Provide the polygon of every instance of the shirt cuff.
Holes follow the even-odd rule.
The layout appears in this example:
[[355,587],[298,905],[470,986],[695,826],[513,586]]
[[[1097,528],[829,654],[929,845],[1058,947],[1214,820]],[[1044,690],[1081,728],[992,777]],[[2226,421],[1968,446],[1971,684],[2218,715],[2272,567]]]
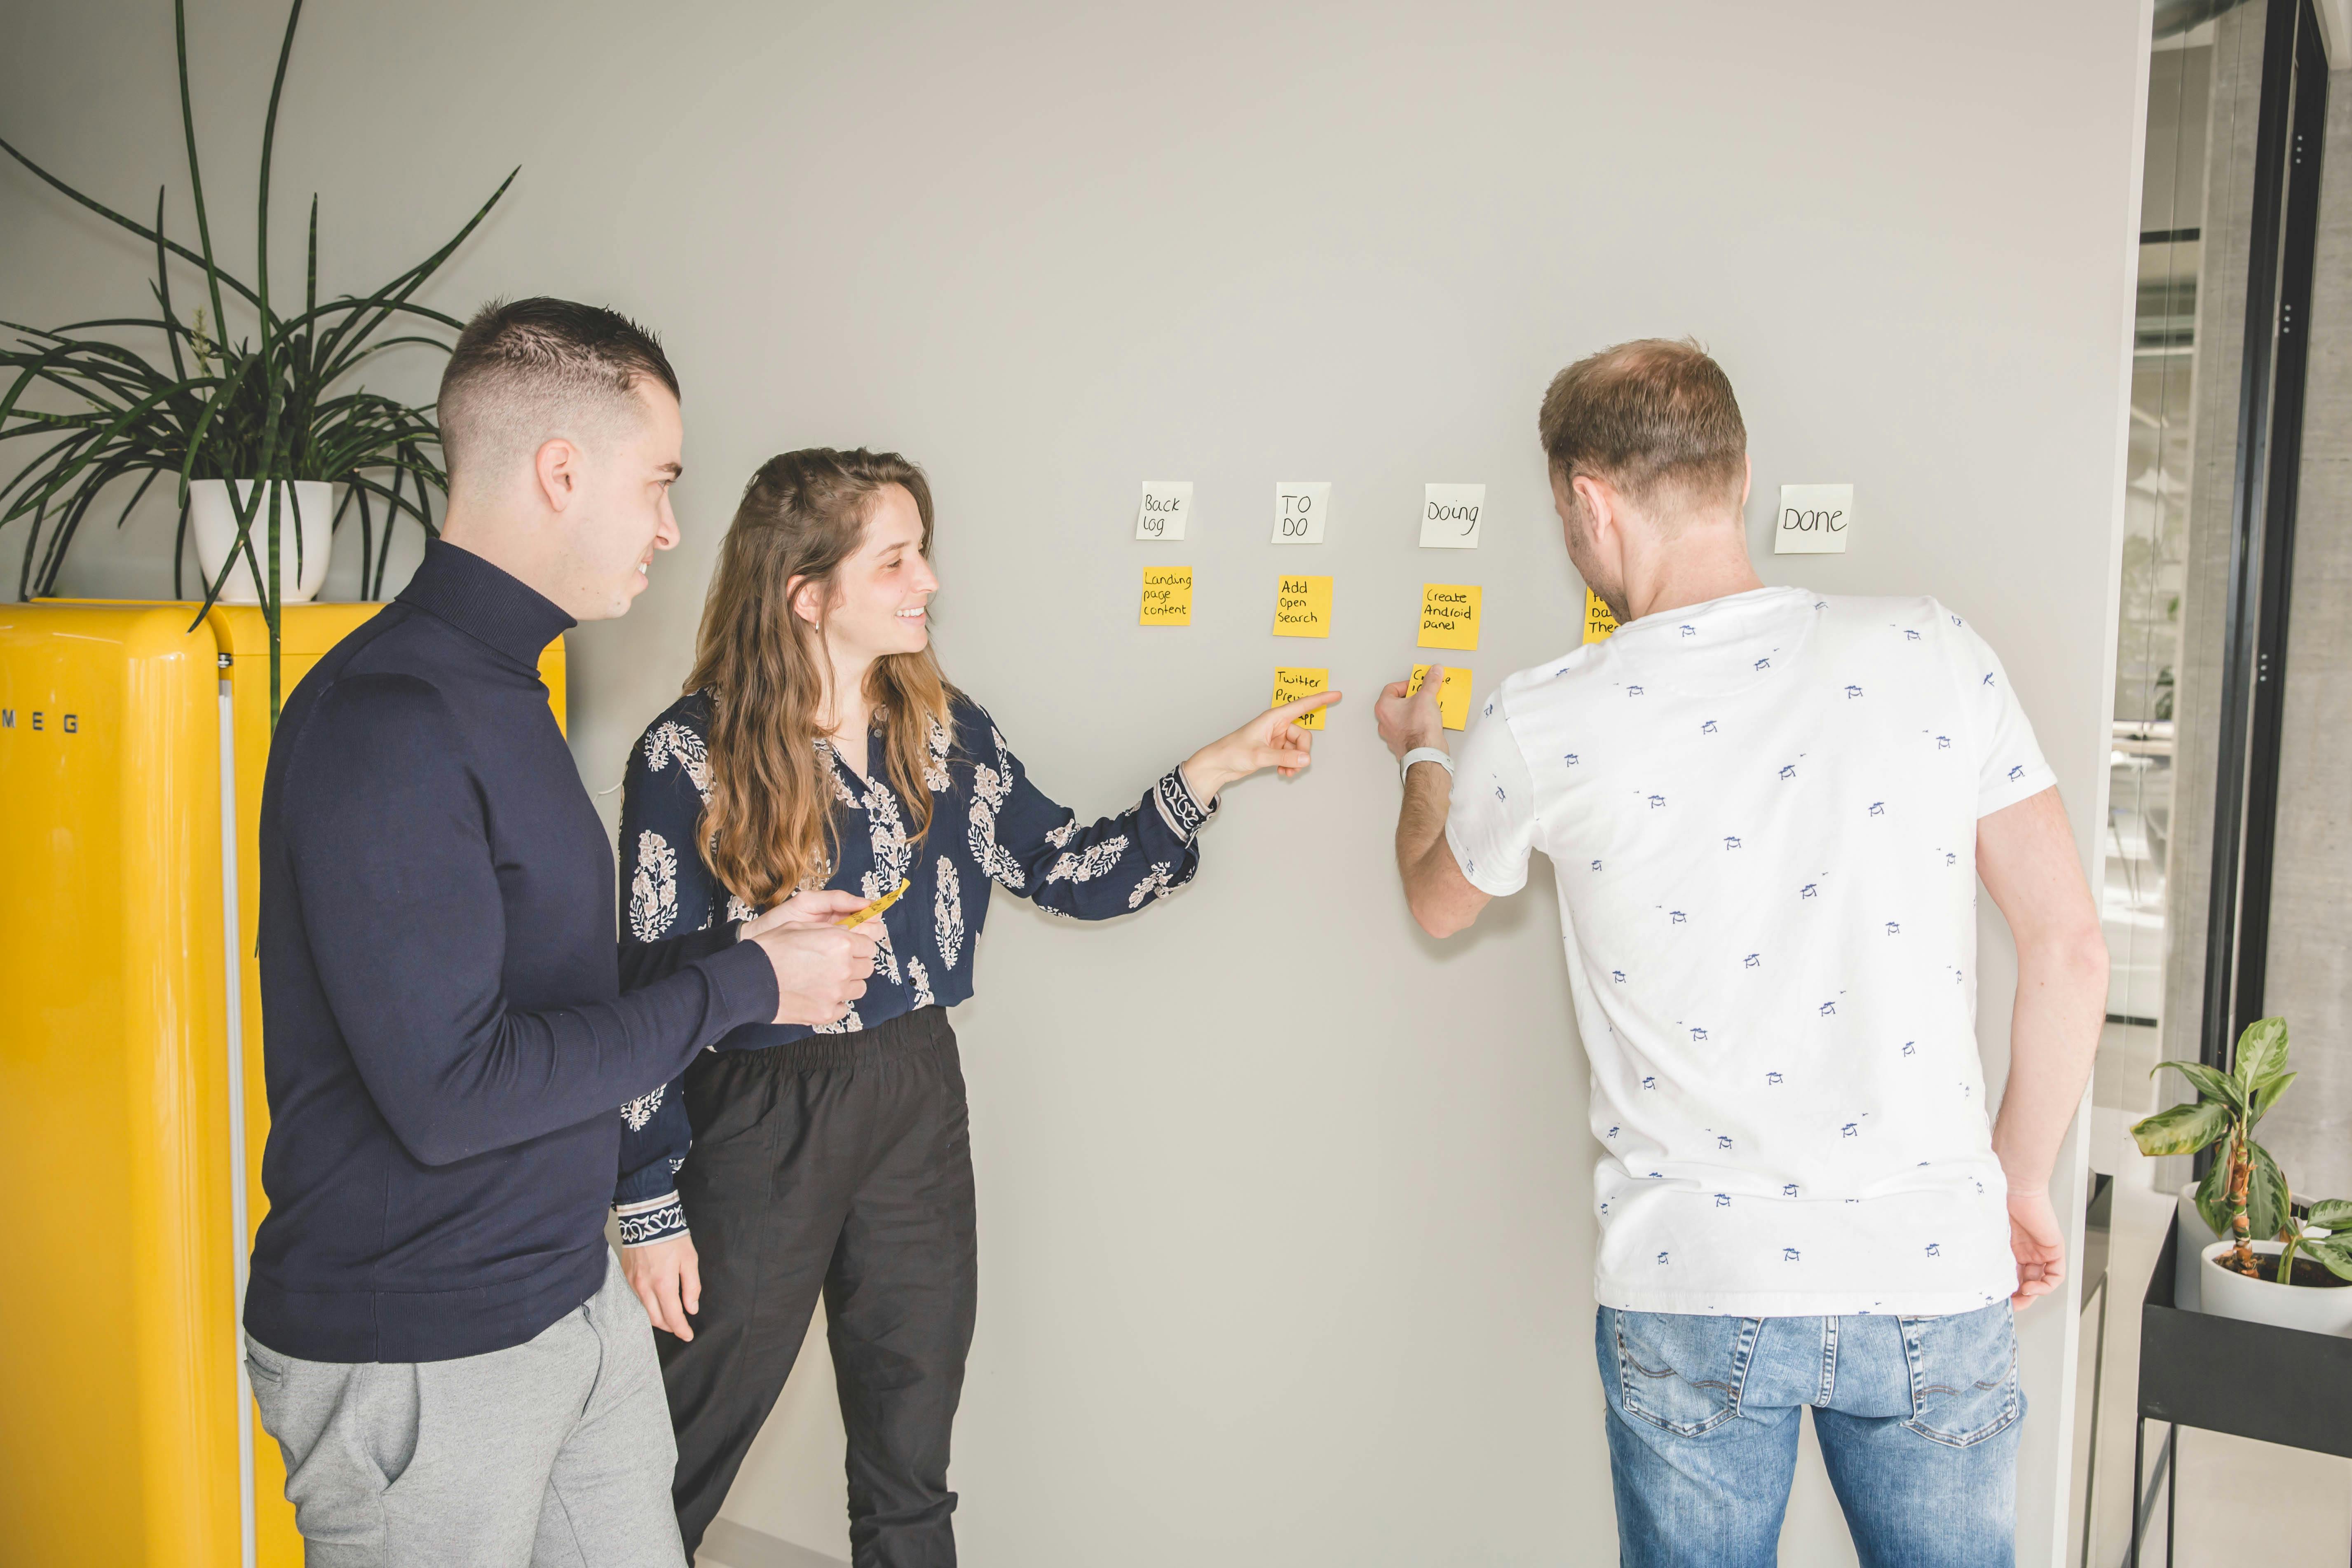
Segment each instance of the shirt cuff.
[[620,1243],[625,1247],[645,1246],[689,1234],[680,1201],[674,1191],[643,1202],[617,1205],[614,1211],[618,1223]]
[[1215,813],[1220,804],[1213,799],[1204,805],[1195,796],[1183,777],[1181,763],[1161,776],[1153,789],[1153,798],[1164,820],[1180,839],[1189,842]]

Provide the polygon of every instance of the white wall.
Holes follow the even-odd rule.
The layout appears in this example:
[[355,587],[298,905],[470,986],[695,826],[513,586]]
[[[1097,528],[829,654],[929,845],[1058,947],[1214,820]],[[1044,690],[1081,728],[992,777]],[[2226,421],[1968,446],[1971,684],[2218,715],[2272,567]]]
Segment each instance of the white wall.
[[[1636,334],[1697,332],[1740,388],[1757,462],[1756,538],[1781,480],[1853,480],[1861,515],[1852,555],[1762,567],[1828,591],[1935,592],[1970,616],[2006,656],[2087,844],[2102,806],[2123,368],[2141,66],[2137,0],[1944,10],[1870,4],[1448,6],[683,6],[415,4],[314,6],[288,90],[278,204],[322,190],[330,282],[370,282],[438,238],[516,162],[515,194],[434,294],[455,312],[494,292],[565,292],[636,311],[664,331],[687,386],[686,542],[629,619],[577,634],[574,743],[592,787],[617,781],[626,746],[682,677],[710,559],[741,480],[770,452],[814,442],[898,447],[928,465],[940,498],[940,649],[1052,793],[1091,812],[1119,807],[1171,761],[1263,703],[1276,663],[1328,663],[1349,694],[1306,779],[1241,785],[1209,834],[1200,885],[1147,919],[1078,929],[998,901],[977,999],[957,1015],[972,1088],[983,1240],[983,1303],[953,1471],[973,1563],[1521,1563],[1614,1560],[1591,1327],[1587,1102],[1546,876],[1452,944],[1421,938],[1391,887],[1392,768],[1370,731],[1370,698],[1410,661],[1422,580],[1477,580],[1487,591],[1479,689],[1575,642],[1579,590],[1549,514],[1532,421],[1548,374],[1585,351]],[[175,170],[166,7],[17,7],[0,75],[0,133],[136,208]],[[43,321],[135,302],[141,254],[10,174],[0,177],[0,314]],[[245,255],[247,169],[278,17],[247,3],[198,20],[196,50],[224,248]],[[729,1512],[767,1532],[840,1552],[821,1384],[793,1392]],[[2050,1561],[2072,1384],[2064,1305],[2023,1319],[2029,1384],[2021,1562]],[[1486,544],[1467,556],[1414,549],[1421,483],[1487,482]],[[1276,570],[1332,573],[1338,632],[1324,645],[1267,636]],[[1334,480],[1332,542],[1314,552],[1266,545],[1273,480]],[[1128,538],[1141,478],[1195,479],[1193,539],[1154,549]],[[1143,563],[1195,566],[1195,626],[1145,633],[1132,626]],[[157,588],[152,520],[108,553],[89,540],[74,581],[103,593]],[[1791,1518],[1789,1560],[1825,1563],[1848,1552],[1815,1469]],[[1982,1035],[1996,1076],[2006,1056],[2006,941],[1988,938]]]

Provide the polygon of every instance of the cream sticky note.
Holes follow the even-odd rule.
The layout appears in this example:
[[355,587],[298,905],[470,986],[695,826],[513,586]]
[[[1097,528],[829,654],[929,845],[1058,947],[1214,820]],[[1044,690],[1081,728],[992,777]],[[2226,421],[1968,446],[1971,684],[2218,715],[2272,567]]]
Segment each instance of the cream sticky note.
[[[1443,728],[1454,730],[1465,730],[1471,699],[1472,672],[1465,668],[1447,665],[1444,680],[1437,696]],[[1417,694],[1431,665],[1415,665],[1406,695]]]
[[1323,542],[1330,504],[1331,483],[1328,481],[1284,481],[1276,483],[1275,524],[1271,542],[1277,544],[1314,544]]
[[1588,587],[1586,592],[1583,642],[1589,644],[1604,640],[1617,629],[1618,623],[1606,603]]
[[[1328,668],[1277,667],[1270,708],[1276,708],[1311,697],[1328,689]],[[1295,725],[1318,731],[1324,729],[1326,710],[1318,709],[1292,721]]]
[[1148,566],[1143,569],[1139,625],[1146,626],[1189,626],[1192,604],[1192,569],[1189,566]]
[[1426,483],[1419,543],[1422,548],[1475,548],[1479,539],[1480,520],[1485,505],[1486,485],[1471,483]]
[[1193,484],[1189,481],[1143,481],[1135,538],[1147,541],[1182,541],[1186,536],[1186,522],[1192,507]]
[[1328,637],[1330,630],[1333,579],[1329,575],[1279,575],[1273,636]]
[[1482,590],[1478,584],[1426,584],[1423,590],[1418,645],[1423,647],[1475,651],[1477,647]]
[[1780,487],[1780,505],[1773,532],[1775,553],[1845,552],[1854,513],[1853,485],[1849,484],[1785,484]]

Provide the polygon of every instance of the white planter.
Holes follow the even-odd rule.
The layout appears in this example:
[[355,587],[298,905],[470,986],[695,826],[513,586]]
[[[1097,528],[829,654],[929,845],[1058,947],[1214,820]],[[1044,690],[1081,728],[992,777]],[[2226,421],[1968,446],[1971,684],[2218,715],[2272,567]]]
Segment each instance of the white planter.
[[2220,1238],[2206,1224],[2194,1200],[2198,1183],[2192,1180],[2180,1187],[2178,1206],[2180,1244],[2177,1250],[2175,1305],[2186,1310],[2201,1310],[2201,1251]]
[[[2218,1241],[2202,1249],[2200,1269],[2201,1310],[2210,1314],[2321,1333],[2352,1337],[2352,1285],[2339,1288],[2296,1287],[2252,1279],[2222,1267],[2217,1259],[2233,1248],[2229,1241]],[[2250,1244],[2258,1255],[2273,1258],[2284,1250],[2283,1243],[2255,1240]]]
[[[335,487],[324,481],[280,482],[278,584],[281,604],[313,600],[324,582],[331,547]],[[235,549],[238,520],[228,480],[193,481],[190,521],[205,588],[209,586]],[[254,566],[238,551],[237,563],[223,584],[219,598],[225,603],[255,604],[262,600]],[[263,494],[249,535],[256,563],[268,572],[268,495]],[[255,480],[235,481],[238,501],[254,494]]]

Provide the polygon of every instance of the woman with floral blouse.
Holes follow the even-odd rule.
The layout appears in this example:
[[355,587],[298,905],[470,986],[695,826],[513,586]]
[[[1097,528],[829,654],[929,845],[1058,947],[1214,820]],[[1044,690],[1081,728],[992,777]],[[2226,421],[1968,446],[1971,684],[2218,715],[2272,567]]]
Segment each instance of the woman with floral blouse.
[[1267,766],[1291,776],[1308,765],[1311,736],[1291,721],[1339,698],[1336,691],[1262,714],[1171,768],[1124,813],[1087,825],[1038,791],[983,708],[945,682],[928,643],[934,509],[923,472],[898,454],[812,449],[774,457],[752,478],[722,546],[685,694],[648,728],[628,763],[622,827],[624,949],[772,910],[796,893],[827,888],[876,900],[905,889],[868,926],[880,943],[866,992],[829,1025],[747,1026],[725,1037],[674,1083],[628,1105],[617,1201],[625,1269],[656,1325],[679,1456],[673,1493],[689,1560],[786,1381],[822,1290],[845,1430],[853,1561],[861,1568],[953,1563],[949,1442],[974,1320],[976,1251],[964,1083],[945,1009],[972,994],[974,949],[996,885],[1063,916],[1102,920],[1140,909],[1194,876],[1200,832],[1223,785]]

